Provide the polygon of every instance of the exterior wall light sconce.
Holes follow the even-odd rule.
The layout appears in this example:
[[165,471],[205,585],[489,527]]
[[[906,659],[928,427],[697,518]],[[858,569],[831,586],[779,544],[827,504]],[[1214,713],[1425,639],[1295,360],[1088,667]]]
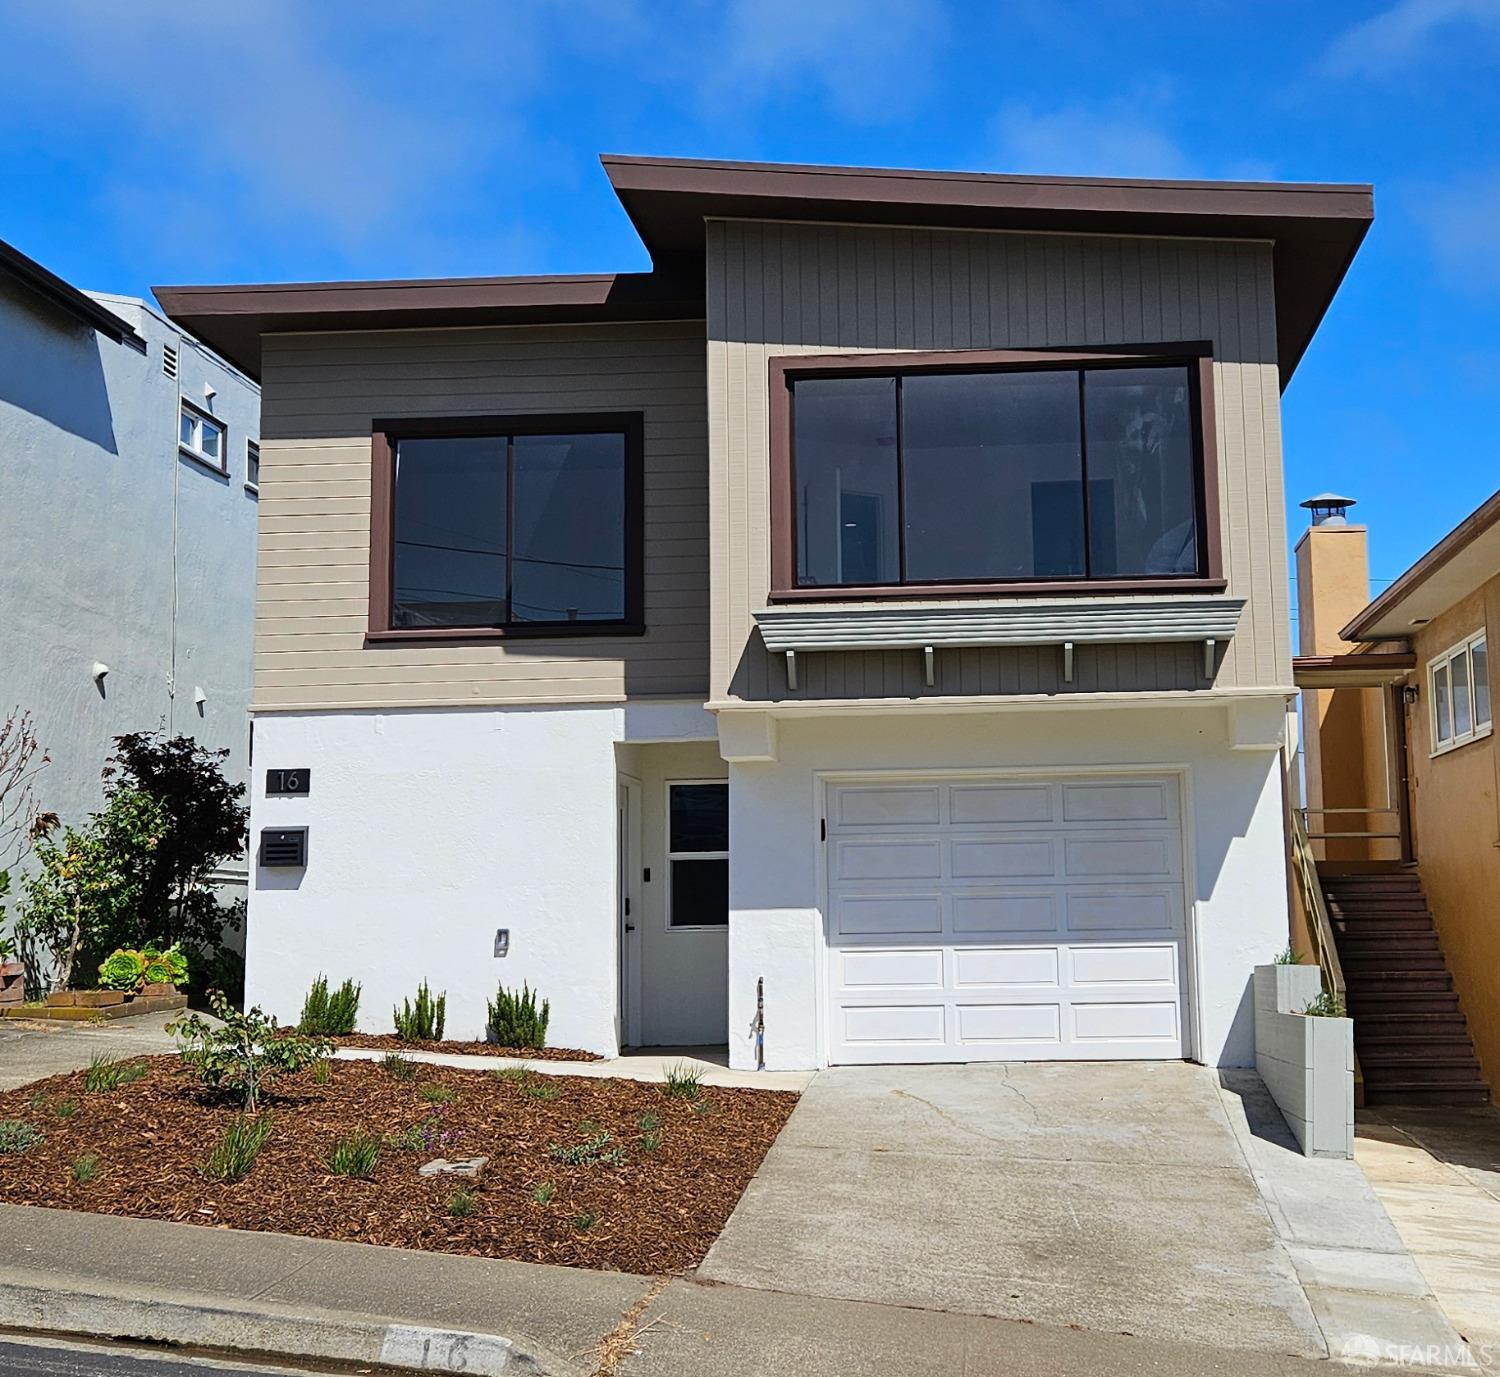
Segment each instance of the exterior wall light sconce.
[[97,661],[92,664],[90,674],[96,683],[102,685],[102,681],[110,673],[110,668],[107,664]]
[[1401,691],[1402,702],[1409,707],[1419,702],[1420,692],[1418,684],[1405,684]]

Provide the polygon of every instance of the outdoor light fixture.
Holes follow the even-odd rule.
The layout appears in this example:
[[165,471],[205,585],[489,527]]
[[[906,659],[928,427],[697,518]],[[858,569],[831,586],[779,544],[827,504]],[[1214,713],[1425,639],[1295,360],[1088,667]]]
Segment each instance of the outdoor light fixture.
[[107,664],[97,661],[93,663],[91,670],[91,677],[97,682],[101,682],[110,673],[110,668]]
[[194,695],[194,703],[201,708],[207,702],[207,695],[201,686],[195,686]]
[[1420,696],[1419,686],[1415,684],[1407,684],[1402,686],[1401,695],[1403,703],[1408,706],[1416,704]]
[[206,401],[211,401],[216,395],[216,389],[209,383],[205,382],[203,386],[203,395]]
[[1312,526],[1347,526],[1346,511],[1355,504],[1356,500],[1331,493],[1324,493],[1308,499],[1299,504],[1302,508],[1310,510]]

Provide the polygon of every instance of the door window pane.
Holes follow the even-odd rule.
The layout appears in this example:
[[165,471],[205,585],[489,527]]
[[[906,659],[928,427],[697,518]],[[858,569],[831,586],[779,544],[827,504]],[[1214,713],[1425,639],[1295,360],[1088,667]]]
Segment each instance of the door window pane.
[[397,443],[395,488],[393,626],[404,629],[431,626],[491,626],[506,621],[506,441],[504,437],[402,439]]
[[794,391],[794,514],[798,555],[797,582],[804,586],[885,583],[900,581],[896,403],[896,379],[888,378],[808,379],[797,381]]
[[903,379],[903,466],[906,533],[906,578],[910,581],[1037,578],[1082,575],[1085,571],[1081,449],[1077,372],[1070,371],[913,375]]
[[1465,651],[1454,655],[1449,665],[1453,710],[1453,733],[1456,738],[1471,734],[1473,724],[1471,710],[1469,675],[1469,658]]
[[619,621],[625,616],[625,441],[622,433],[566,435],[519,435],[514,438],[514,509],[511,616],[517,622]]
[[1139,369],[1098,369],[1085,372],[1085,417],[1089,482],[1090,573],[1095,577],[1190,574],[1198,571],[1192,411],[1186,367]]
[[720,852],[728,850],[728,785],[723,783],[672,785],[669,791],[669,851],[673,853]]
[[1452,737],[1450,707],[1448,695],[1449,668],[1446,663],[1434,669],[1432,677],[1433,697],[1436,737],[1439,744],[1449,741]]
[[669,922],[672,927],[702,926],[726,926],[728,921],[729,896],[727,859],[680,859],[671,861],[671,898]]
[[1474,704],[1475,729],[1492,725],[1492,718],[1487,651],[1487,638],[1475,642],[1471,649]]

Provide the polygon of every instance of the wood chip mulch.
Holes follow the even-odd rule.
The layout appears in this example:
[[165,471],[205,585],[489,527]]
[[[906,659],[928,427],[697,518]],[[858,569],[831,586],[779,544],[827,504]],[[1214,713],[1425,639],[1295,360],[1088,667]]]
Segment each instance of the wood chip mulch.
[[[143,1078],[105,1093],[87,1093],[82,1072],[50,1078],[0,1095],[0,1120],[27,1120],[46,1136],[23,1152],[0,1154],[0,1200],[11,1203],[274,1232],[471,1255],[660,1275],[689,1269],[701,1261],[797,1102],[794,1093],[705,1086],[698,1101],[669,1097],[661,1086],[624,1079],[533,1075],[528,1080],[418,1063],[413,1079],[399,1079],[374,1062],[334,1061],[323,1084],[311,1070],[280,1080],[265,1106],[274,1127],[246,1179],[230,1185],[206,1180],[200,1170],[219,1135],[235,1116],[236,1106],[209,1098],[176,1057],[155,1057]],[[440,1139],[425,1151],[384,1145],[370,1181],[336,1176],[324,1164],[336,1140],[357,1130],[393,1138],[424,1124]],[[621,1164],[566,1165],[551,1148],[574,1146],[605,1132],[626,1155]],[[492,1160],[479,1183],[417,1175],[423,1161],[484,1155]],[[473,1189],[475,1213],[454,1218],[449,1205],[459,1189]],[[95,1156],[97,1174],[84,1185],[75,1180],[74,1163]],[[453,1093],[445,1104],[422,1098],[438,1086]]]
[[530,1061],[545,1061],[558,1060],[591,1062],[603,1059],[599,1054],[583,1050],[551,1047],[539,1048],[513,1048],[482,1041],[440,1040],[436,1041],[408,1042],[393,1034],[354,1033],[330,1038],[335,1045],[344,1047],[407,1052],[421,1051],[517,1058]]

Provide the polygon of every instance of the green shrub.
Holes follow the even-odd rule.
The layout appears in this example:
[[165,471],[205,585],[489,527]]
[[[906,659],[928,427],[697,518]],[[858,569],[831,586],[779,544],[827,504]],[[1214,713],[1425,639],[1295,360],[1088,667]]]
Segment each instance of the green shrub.
[[295,1073],[328,1056],[332,1048],[326,1040],[307,1037],[280,1029],[275,1020],[256,1007],[240,1013],[220,991],[210,994],[210,1004],[221,1025],[216,1027],[194,1013],[168,1025],[167,1030],[177,1036],[182,1061],[195,1069],[205,1087],[239,1097],[246,1112],[257,1110],[261,1092],[268,1089],[279,1075]]
[[626,1160],[626,1154],[622,1148],[608,1148],[612,1135],[607,1131],[602,1131],[579,1143],[568,1145],[551,1144],[551,1153],[554,1158],[568,1166],[609,1166],[622,1165]]
[[494,1001],[488,1003],[487,1035],[491,1041],[501,1046],[539,1049],[545,1047],[551,1002],[544,1000],[538,1010],[536,993],[524,982],[520,995],[500,986]]
[[599,1212],[595,1210],[586,1210],[572,1218],[575,1228],[581,1232],[589,1230],[599,1219]]
[[0,1120],[0,1155],[18,1154],[27,1150],[37,1143],[42,1141],[44,1136],[36,1126],[24,1120]]
[[87,1185],[96,1177],[98,1169],[98,1159],[96,1155],[86,1154],[75,1160],[71,1167],[71,1172],[74,1182],[80,1185]]
[[85,1090],[90,1093],[106,1093],[114,1090],[123,1084],[131,1083],[145,1076],[148,1069],[146,1062],[125,1059],[112,1060],[100,1053],[92,1059],[85,1077]]
[[524,1085],[531,1082],[537,1074],[529,1064],[522,1063],[503,1066],[495,1071],[496,1077],[503,1081],[520,1083]]
[[664,1089],[667,1095],[688,1100],[696,1100],[701,1093],[705,1073],[703,1068],[690,1066],[686,1063],[680,1062],[666,1069]]
[[148,984],[170,984],[177,986],[186,984],[189,976],[188,960],[177,943],[163,950],[151,943],[140,949],[117,948],[99,967],[99,984],[103,988],[133,992]]
[[421,1099],[429,1103],[447,1103],[455,1098],[456,1092],[449,1088],[439,1084],[431,1083],[422,1086],[419,1092]]
[[552,1083],[545,1076],[537,1076],[522,1086],[522,1092],[526,1097],[544,1101],[550,1101],[558,1099],[562,1093],[560,1087]]
[[412,1080],[417,1074],[417,1065],[402,1053],[392,1051],[387,1053],[382,1057],[381,1064],[384,1070],[395,1078],[402,1080]]
[[79,1107],[77,1101],[70,1099],[64,1099],[56,1104],[52,1111],[57,1118],[65,1120],[70,1119],[76,1115]]
[[340,1139],[336,1142],[326,1162],[327,1170],[336,1175],[368,1180],[373,1174],[381,1146],[379,1139],[363,1132],[356,1132]]
[[550,1182],[543,1182],[533,1187],[532,1198],[535,1203],[544,1205],[550,1203],[555,1195],[556,1189],[554,1184]]
[[298,1027],[303,1034],[322,1036],[341,1036],[354,1032],[362,987],[347,978],[337,990],[330,993],[326,977],[320,974],[305,999]]
[[237,1115],[222,1133],[201,1172],[207,1179],[225,1182],[238,1182],[248,1174],[259,1152],[270,1135],[272,1124],[269,1114],[252,1117],[242,1113]]
[[1290,944],[1274,958],[1274,964],[1281,965],[1300,965],[1300,958],[1293,946]]
[[455,1193],[450,1202],[449,1209],[450,1214],[456,1218],[468,1218],[476,1212],[477,1203],[473,1194],[463,1189]]
[[1312,999],[1302,1012],[1308,1016],[1341,1018],[1346,1016],[1346,1008],[1343,999],[1322,990],[1317,996]]
[[396,1032],[401,1040],[410,1042],[442,1041],[445,1023],[446,992],[433,1000],[427,984],[424,980],[419,987],[414,1006],[411,1000],[404,1000],[402,1009],[392,1009]]
[[328,1084],[331,1079],[331,1060],[326,1057],[321,1057],[312,1064],[312,1078],[315,1084]]

